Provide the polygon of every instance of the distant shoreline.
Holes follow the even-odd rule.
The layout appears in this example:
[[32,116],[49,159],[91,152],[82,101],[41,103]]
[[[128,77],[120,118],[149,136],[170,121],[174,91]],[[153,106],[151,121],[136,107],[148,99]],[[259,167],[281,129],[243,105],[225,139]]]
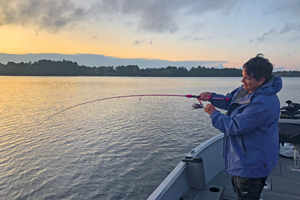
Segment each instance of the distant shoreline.
[[[23,62],[19,63],[9,62],[5,65],[0,63],[0,76],[69,76],[113,76],[136,77],[242,77],[242,70],[234,68],[224,68],[220,69],[214,68],[208,68],[200,66],[196,67],[193,67],[189,70],[182,66],[182,67],[169,66],[165,68],[152,68],[140,69],[137,65],[117,66],[107,66],[91,67],[79,65],[75,62],[63,60],[63,61],[40,60],[34,63],[30,62],[26,63]],[[300,77],[300,71],[279,71],[277,72],[273,72],[274,75],[278,75],[282,77]]]

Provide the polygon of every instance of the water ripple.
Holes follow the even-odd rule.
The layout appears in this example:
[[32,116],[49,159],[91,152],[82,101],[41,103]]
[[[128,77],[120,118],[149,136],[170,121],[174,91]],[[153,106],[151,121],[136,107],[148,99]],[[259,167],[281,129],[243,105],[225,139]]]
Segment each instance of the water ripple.
[[[218,133],[211,125],[211,121],[208,115],[202,110],[192,110],[192,99],[178,98],[150,97],[117,99],[109,101],[102,101],[75,108],[59,114],[39,125],[46,118],[66,108],[83,102],[106,97],[133,94],[158,93],[180,94],[199,93],[205,91],[228,92],[240,85],[240,78],[150,78],[128,77],[1,77],[0,82],[1,101],[0,112],[0,141],[0,187],[1,199],[81,199],[128,199],[137,200],[146,199],[158,185],[190,150],[209,138]],[[286,86],[280,96],[296,98],[294,90],[299,87],[300,81],[286,80],[291,91]]]

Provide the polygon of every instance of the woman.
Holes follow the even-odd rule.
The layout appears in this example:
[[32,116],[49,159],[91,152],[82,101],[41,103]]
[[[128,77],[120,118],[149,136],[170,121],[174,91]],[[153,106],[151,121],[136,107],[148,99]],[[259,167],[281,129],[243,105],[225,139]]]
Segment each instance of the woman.
[[[213,126],[224,133],[224,147],[223,151],[224,163],[223,168],[225,172],[232,175],[232,185],[240,200],[248,199],[253,200],[259,199],[261,193],[265,182],[272,170],[278,164],[278,150],[279,146],[278,123],[280,112],[280,103],[277,94],[282,89],[282,79],[278,76],[272,76],[273,66],[262,54],[259,54],[244,64],[242,74],[243,76],[242,81],[243,85],[225,96],[209,92],[201,93],[199,100],[208,101],[212,102],[206,106],[205,110],[211,117]],[[218,112],[215,107],[222,109],[227,110],[226,115]],[[229,100],[217,100],[210,97],[229,98]]]

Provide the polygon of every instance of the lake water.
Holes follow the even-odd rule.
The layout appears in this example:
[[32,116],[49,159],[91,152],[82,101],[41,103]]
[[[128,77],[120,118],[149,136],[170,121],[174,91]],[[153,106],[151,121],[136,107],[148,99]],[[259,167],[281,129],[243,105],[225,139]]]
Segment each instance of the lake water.
[[[211,121],[208,115],[201,109],[192,110],[192,105],[197,100],[179,97],[158,97],[124,98],[103,101],[87,104],[68,110],[57,115],[38,126],[44,120],[50,116],[68,107],[88,101],[109,97],[140,94],[199,94],[206,91],[211,91],[224,94],[231,91],[241,85],[240,78],[155,78],[133,77],[14,77],[0,76],[0,193],[0,199],[106,199],[146,199],[189,151],[207,139],[219,133],[211,125]],[[286,100],[300,102],[300,78],[283,78],[284,87],[278,95],[283,106]]]

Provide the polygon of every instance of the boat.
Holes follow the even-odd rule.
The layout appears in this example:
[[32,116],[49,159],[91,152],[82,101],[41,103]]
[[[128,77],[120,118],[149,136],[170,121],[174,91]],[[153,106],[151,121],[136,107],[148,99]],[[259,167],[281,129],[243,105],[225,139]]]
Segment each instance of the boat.
[[[238,198],[233,189],[231,182],[231,175],[224,172],[222,167],[223,160],[222,156],[223,152],[223,140],[224,134],[220,133],[204,142],[189,152],[167,177],[163,181],[148,198],[148,200],[237,200]],[[272,171],[266,182],[260,197],[261,200],[300,200],[300,119],[296,116],[290,115],[289,117],[285,116],[287,110],[297,115],[300,107],[296,108],[292,102],[287,102],[289,106],[281,108],[281,116],[279,122],[279,136],[281,144],[287,143],[294,148],[290,148],[294,153],[294,157],[279,155],[278,164]]]

